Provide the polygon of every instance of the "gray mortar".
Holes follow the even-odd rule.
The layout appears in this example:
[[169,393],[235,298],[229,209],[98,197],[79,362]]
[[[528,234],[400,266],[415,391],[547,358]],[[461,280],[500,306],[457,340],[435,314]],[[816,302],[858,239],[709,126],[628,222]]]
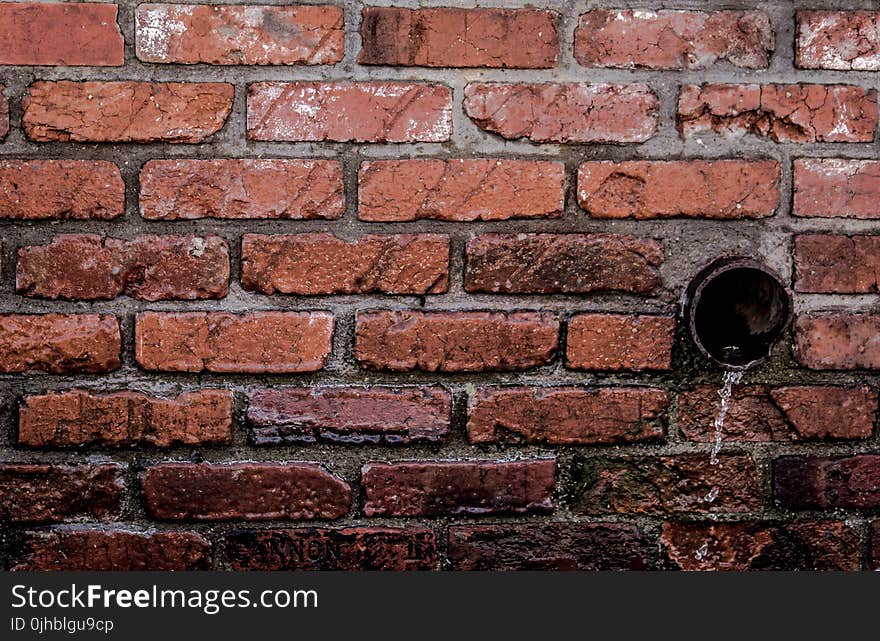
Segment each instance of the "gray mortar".
[[[790,192],[792,159],[799,157],[877,158],[877,143],[782,144],[751,136],[727,139],[711,135],[683,142],[674,128],[678,86],[693,83],[844,83],[877,89],[877,75],[869,72],[805,71],[793,69],[795,3],[798,9],[877,9],[877,2],[846,0],[815,2],[674,1],[665,3],[617,1],[472,2],[456,0],[315,1],[302,4],[336,4],[345,7],[346,55],[337,66],[281,67],[142,64],[134,53],[134,0],[119,0],[119,24],[126,42],[124,67],[0,67],[0,81],[10,102],[10,133],[0,147],[0,158],[105,159],[119,164],[126,184],[126,215],[114,221],[0,221],[3,244],[0,313],[95,312],[116,314],[122,321],[124,367],[108,375],[0,375],[0,458],[10,462],[116,462],[128,465],[128,493],[118,526],[133,529],[192,529],[214,541],[217,567],[223,567],[222,538],[228,532],[245,528],[372,524],[426,526],[435,529],[442,559],[448,524],[477,522],[606,521],[637,522],[649,536],[657,536],[663,516],[614,515],[582,516],[570,511],[573,457],[709,452],[711,444],[688,443],[678,435],[676,406],[672,405],[666,445],[598,446],[470,445],[465,432],[467,390],[483,385],[658,385],[673,392],[701,383],[718,383],[722,373],[704,360],[690,344],[679,322],[672,371],[652,374],[575,372],[565,369],[559,353],[551,365],[520,373],[435,374],[367,372],[355,363],[352,354],[355,311],[369,308],[445,310],[500,309],[543,309],[556,311],[563,320],[581,311],[676,313],[682,290],[701,267],[720,255],[734,253],[758,257],[790,281],[792,235],[804,231],[859,233],[880,231],[880,221],[793,218],[789,199],[782,199],[774,217],[754,221],[650,220],[592,220],[576,204],[576,170],[585,159],[774,158],[782,167],[781,192]],[[547,516],[431,519],[368,519],[359,515],[362,498],[355,493],[350,517],[337,522],[159,523],[149,519],[139,498],[137,476],[148,465],[169,460],[246,461],[311,461],[323,463],[357,489],[360,466],[369,460],[516,458],[556,455],[559,467],[555,511]],[[216,301],[146,303],[125,297],[101,302],[48,301],[21,297],[14,290],[15,257],[18,246],[47,243],[55,234],[74,232],[129,238],[142,234],[217,234],[229,242],[232,272],[228,298]],[[559,219],[453,223],[448,222],[374,223],[357,221],[357,168],[363,159],[426,157],[452,158],[489,156],[561,160],[566,164],[566,210]],[[329,231],[349,240],[365,233],[437,232],[451,236],[452,250],[449,292],[430,296],[264,296],[242,290],[239,282],[240,238],[243,233],[295,233]],[[245,139],[245,99],[249,83],[266,80],[407,80],[444,83],[453,89],[453,137],[447,143],[413,144],[265,143]],[[199,145],[32,143],[21,130],[21,98],[33,80],[225,81],[236,85],[233,110],[221,132]],[[339,158],[343,165],[347,210],[338,221],[250,220],[144,221],[138,211],[138,171],[147,160],[161,158]],[[136,367],[133,351],[133,314],[146,310],[248,310],[331,310],[337,318],[333,354],[325,370],[314,374],[256,376],[213,374],[151,374]],[[441,383],[455,394],[452,439],[443,446],[321,445],[255,447],[249,444],[245,419],[247,391],[261,386],[366,384],[419,385]],[[561,13],[559,67],[551,70],[503,70],[370,67],[357,65],[361,8],[369,5],[551,8]],[[142,446],[116,450],[94,446],[65,450],[35,450],[16,447],[18,400],[24,395],[77,387],[101,391],[132,389],[165,396],[205,386],[231,389],[235,395],[234,443],[230,446],[157,448]],[[656,238],[664,243],[663,288],[650,297],[617,294],[537,296],[467,294],[462,287],[465,241],[484,232],[609,232]],[[707,70],[679,71],[591,69],[580,67],[573,58],[573,35],[580,13],[595,8],[660,9],[762,9],[769,13],[776,29],[776,50],[767,70],[743,70],[723,62]],[[647,83],[661,99],[660,133],[642,145],[556,145],[504,140],[480,129],[462,112],[465,85],[478,81]],[[726,443],[723,452],[748,451],[756,461],[768,508],[758,513],[720,516],[718,520],[844,518],[861,534],[865,561],[868,517],[864,512],[843,510],[789,513],[771,507],[771,461],[779,455],[808,453],[829,455],[879,451],[880,438],[848,443]],[[816,372],[800,369],[791,357],[788,335],[769,361],[749,374],[743,383],[796,384],[880,384],[880,372]],[[879,296],[796,295],[795,312],[822,310],[877,311]],[[0,533],[12,547],[20,529],[0,522]],[[260,4],[287,4],[278,0],[260,0]]]

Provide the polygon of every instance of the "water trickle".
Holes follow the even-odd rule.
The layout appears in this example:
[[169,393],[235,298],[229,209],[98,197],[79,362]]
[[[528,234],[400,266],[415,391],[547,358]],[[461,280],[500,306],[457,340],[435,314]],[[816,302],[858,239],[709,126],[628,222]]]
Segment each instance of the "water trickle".
[[723,431],[724,423],[729,410],[734,385],[738,384],[742,379],[745,373],[745,370],[729,370],[724,372],[723,385],[719,393],[721,400],[721,405],[720,410],[715,419],[713,424],[714,428],[714,444],[711,454],[710,463],[716,466],[719,462],[718,455],[722,447]]
[[698,550],[696,550],[694,555],[696,560],[700,561],[708,555],[709,549],[709,542],[705,542]]

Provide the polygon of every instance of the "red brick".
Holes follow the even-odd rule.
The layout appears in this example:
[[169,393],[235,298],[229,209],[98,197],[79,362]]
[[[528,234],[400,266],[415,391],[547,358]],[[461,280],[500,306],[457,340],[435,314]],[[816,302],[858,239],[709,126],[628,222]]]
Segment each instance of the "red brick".
[[620,513],[647,514],[678,513],[737,513],[758,511],[763,507],[762,491],[757,478],[757,470],[751,457],[744,454],[720,454],[718,465],[711,465],[709,453],[653,457],[643,456],[627,456],[619,458],[582,458],[575,466],[573,480],[575,489],[574,506],[576,511],[589,514]]
[[671,370],[672,347],[674,342],[675,322],[674,317],[603,314],[581,314],[572,318],[568,324],[566,362],[568,367],[578,369],[613,371],[618,370]]
[[880,290],[880,236],[817,234],[803,234],[795,237],[794,249],[795,269],[795,288],[798,292],[821,293],[873,293]]
[[454,570],[496,571],[513,570],[643,570],[651,567],[656,556],[655,546],[636,525],[621,523],[554,523],[501,524],[454,526],[449,529],[449,558]]
[[575,387],[530,388],[526,387],[493,387],[479,389],[469,402],[467,427],[469,441],[473,443],[512,442],[563,444],[614,444],[651,442],[663,439],[668,397],[664,390],[652,388],[613,388],[587,389]]
[[873,522],[871,530],[871,542],[870,559],[869,561],[871,569],[876,570],[880,569],[880,519]]
[[330,352],[334,321],[333,316],[325,312],[257,312],[241,314],[199,312],[181,313],[143,312],[136,316],[135,348],[137,361],[144,369],[156,371],[266,373],[307,372],[321,370]]
[[338,161],[282,159],[172,160],[149,160],[143,167],[140,176],[140,210],[143,217],[150,220],[186,220],[204,218],[233,219],[336,219],[342,216],[345,206],[341,167]]
[[368,7],[363,10],[361,29],[362,48],[358,58],[359,64],[434,67],[551,68],[556,66],[559,44],[556,23],[559,16],[555,12],[529,9],[503,9],[487,8],[465,9],[444,7],[412,9],[392,7]]
[[634,84],[624,85],[576,83],[558,84],[529,84],[473,83],[466,86],[464,106],[466,113],[478,127],[507,139],[526,138],[534,142],[579,143],[626,143],[643,142],[656,135],[659,125],[659,100],[647,84]]
[[68,315],[62,314],[22,315],[9,314],[0,316],[0,373],[18,373],[34,371],[43,371],[57,374],[78,372],[87,373],[109,372],[120,367],[121,340],[118,321],[115,317],[106,315]]
[[96,444],[107,446],[128,446],[136,444],[146,444],[163,447],[180,444],[193,445],[227,443],[231,441],[233,397],[231,392],[219,388],[181,394],[175,398],[164,398],[131,391],[103,394],[98,394],[83,390],[52,392],[46,395],[25,397],[19,411],[19,444],[37,447],[62,447]]
[[342,529],[316,528],[257,530],[237,532],[227,537],[225,543],[226,555],[232,569],[239,571],[283,571],[306,570],[358,571],[383,570],[387,571],[434,570],[436,565],[436,548],[435,535],[431,530],[420,528],[401,529],[393,528],[355,527]]
[[3,45],[0,49],[0,65],[117,66],[124,65],[124,40],[117,24],[117,4],[79,3],[10,2],[0,4],[0,41]]
[[[878,394],[866,387],[802,386],[771,388],[758,385],[734,387],[723,429],[724,441],[791,441],[829,439],[863,439],[871,436],[878,409]],[[678,404],[679,426],[686,439],[704,442],[714,442],[714,421],[720,410],[720,388],[716,386],[700,386],[679,394]]]
[[773,492],[776,505],[786,509],[826,509],[833,508],[856,509],[875,509],[880,507],[880,455],[864,454],[838,458],[826,457],[788,456],[776,459],[773,468],[774,488]]
[[864,160],[806,158],[794,160],[794,182],[793,215],[807,217],[837,217],[863,219],[873,219],[880,218],[880,209],[877,204],[880,193],[880,161]]
[[808,315],[797,317],[795,324],[795,357],[800,364],[812,369],[848,370],[855,369],[880,369],[880,315],[839,313],[839,314]]
[[114,163],[102,161],[65,160],[0,160],[0,219],[35,220],[42,219],[111,220],[123,215],[125,206],[125,186],[118,167]]
[[514,371],[549,364],[557,347],[559,324],[553,314],[538,312],[451,312],[377,311],[358,312],[356,322],[355,357],[365,368],[404,371],[416,369],[432,372]]
[[798,11],[797,15],[796,66],[803,69],[828,69],[850,71],[880,71],[880,12],[872,11]]
[[146,301],[223,298],[227,295],[229,276],[229,253],[227,243],[219,236],[141,236],[129,241],[86,234],[56,235],[49,245],[19,247],[15,290],[22,295],[41,298],[79,300],[112,299],[122,294]]
[[247,134],[249,139],[267,141],[398,142],[443,142],[450,138],[452,131],[452,91],[444,85],[400,82],[258,82],[250,85],[247,102]]
[[0,467],[0,519],[16,523],[44,523],[83,520],[114,520],[120,512],[123,486],[123,467],[113,464],[68,466],[3,463]]
[[81,529],[77,528],[27,532],[21,544],[22,551],[12,558],[12,571],[176,571],[209,570],[212,565],[210,542],[197,533],[181,531],[140,532],[134,531]]
[[806,570],[821,571],[851,571],[860,569],[859,535],[843,522],[831,521],[815,522],[777,523],[754,522],[736,523],[692,523],[670,522],[664,523],[661,544],[671,563],[677,568],[688,571]]
[[792,84],[706,84],[702,85],[684,85],[681,90],[678,106],[678,126],[683,138],[689,138],[705,132],[739,136],[746,133],[769,138],[775,142],[873,142],[878,120],[877,97],[875,90],[849,85]]
[[555,483],[556,459],[533,459],[508,462],[486,461],[422,461],[391,463],[369,463],[363,467],[361,479],[365,494],[364,512],[365,516],[433,516],[547,512],[553,509],[552,495]]
[[187,83],[38,81],[31,84],[23,100],[23,126],[28,138],[38,142],[137,142],[198,143],[220,130],[231,110],[233,97],[233,85],[221,83]]
[[556,218],[562,214],[564,207],[565,167],[561,162],[483,158],[445,160],[437,159],[378,160],[362,163],[359,171],[358,218],[372,222],[411,221],[425,219],[452,221],[503,220],[514,218]]
[[658,11],[598,9],[582,14],[575,32],[574,55],[580,64],[587,67],[639,68],[656,69],[703,69],[720,62],[728,62],[734,66],[752,69],[767,68],[774,45],[774,32],[769,16],[763,11],[723,11],[711,12],[662,10]]
[[230,65],[264,65],[331,64],[341,61],[344,49],[343,12],[339,6],[263,6],[259,5],[237,6],[209,5],[139,4],[136,13],[136,55],[143,62]]
[[664,257],[662,245],[659,241],[628,236],[605,234],[499,234],[491,233],[481,235],[469,240],[466,247],[465,289],[469,292],[512,293],[586,293],[600,291],[619,291],[637,293],[649,293],[661,284],[659,269]]
[[351,242],[328,233],[291,235],[269,235],[246,234],[242,241],[241,281],[243,289],[267,294],[285,294],[314,295],[383,293],[388,294],[436,294],[448,291],[449,239],[445,236],[430,234],[412,235],[364,235]]
[[694,218],[725,219],[763,218],[773,215],[779,203],[780,189],[780,166],[775,160],[717,160],[713,161],[591,161],[580,165],[578,176],[578,203],[594,218],[633,218],[637,219]]
[[142,477],[143,497],[149,511],[155,518],[163,520],[231,520],[318,519],[336,519],[348,513],[351,499],[351,489],[345,482],[318,465],[306,463],[252,463],[218,464],[163,463],[148,468]]
[[440,387],[403,388],[373,387],[314,387],[288,388],[259,389],[251,394],[247,416],[256,444],[278,444],[322,441],[350,443],[394,443],[443,442],[449,434],[451,418],[451,394]]

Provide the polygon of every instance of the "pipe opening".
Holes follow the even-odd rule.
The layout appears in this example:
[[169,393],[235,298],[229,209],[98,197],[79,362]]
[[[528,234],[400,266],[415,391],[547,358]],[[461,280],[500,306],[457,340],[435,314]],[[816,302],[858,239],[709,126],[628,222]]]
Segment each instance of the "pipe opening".
[[745,369],[769,356],[773,345],[780,339],[791,317],[792,307],[790,295],[775,272],[758,262],[748,258],[727,258],[712,263],[696,277],[689,288],[688,320],[691,335],[698,348],[709,358],[730,369]]

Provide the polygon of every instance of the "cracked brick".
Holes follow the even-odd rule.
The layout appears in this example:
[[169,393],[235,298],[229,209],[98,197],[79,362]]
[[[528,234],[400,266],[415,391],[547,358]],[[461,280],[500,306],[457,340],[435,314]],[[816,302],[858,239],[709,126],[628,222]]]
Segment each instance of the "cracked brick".
[[588,67],[636,68],[685,70],[706,68],[723,61],[742,68],[753,69],[767,68],[774,47],[774,31],[768,14],[761,11],[719,11],[711,12],[663,10],[659,11],[596,9],[581,15],[575,32],[574,55],[579,64]]
[[880,71],[880,12],[872,11],[799,11],[796,15],[797,28],[795,65],[803,69],[827,69],[847,71]]
[[141,61],[152,63],[235,65],[314,65],[333,64],[341,61],[344,49],[343,9],[335,6],[240,6],[204,5],[139,4],[136,13],[136,54]]
[[315,295],[384,293],[389,294],[435,294],[447,291],[449,264],[449,238],[434,234],[384,235],[364,235],[350,242],[327,233],[290,235],[270,235],[246,234],[242,240],[241,280],[243,289],[267,294]]
[[358,58],[359,64],[400,66],[518,68],[535,69],[556,67],[559,45],[556,23],[559,16],[555,12],[529,9],[490,9],[426,8],[368,7],[363,10],[361,29],[362,48]]

